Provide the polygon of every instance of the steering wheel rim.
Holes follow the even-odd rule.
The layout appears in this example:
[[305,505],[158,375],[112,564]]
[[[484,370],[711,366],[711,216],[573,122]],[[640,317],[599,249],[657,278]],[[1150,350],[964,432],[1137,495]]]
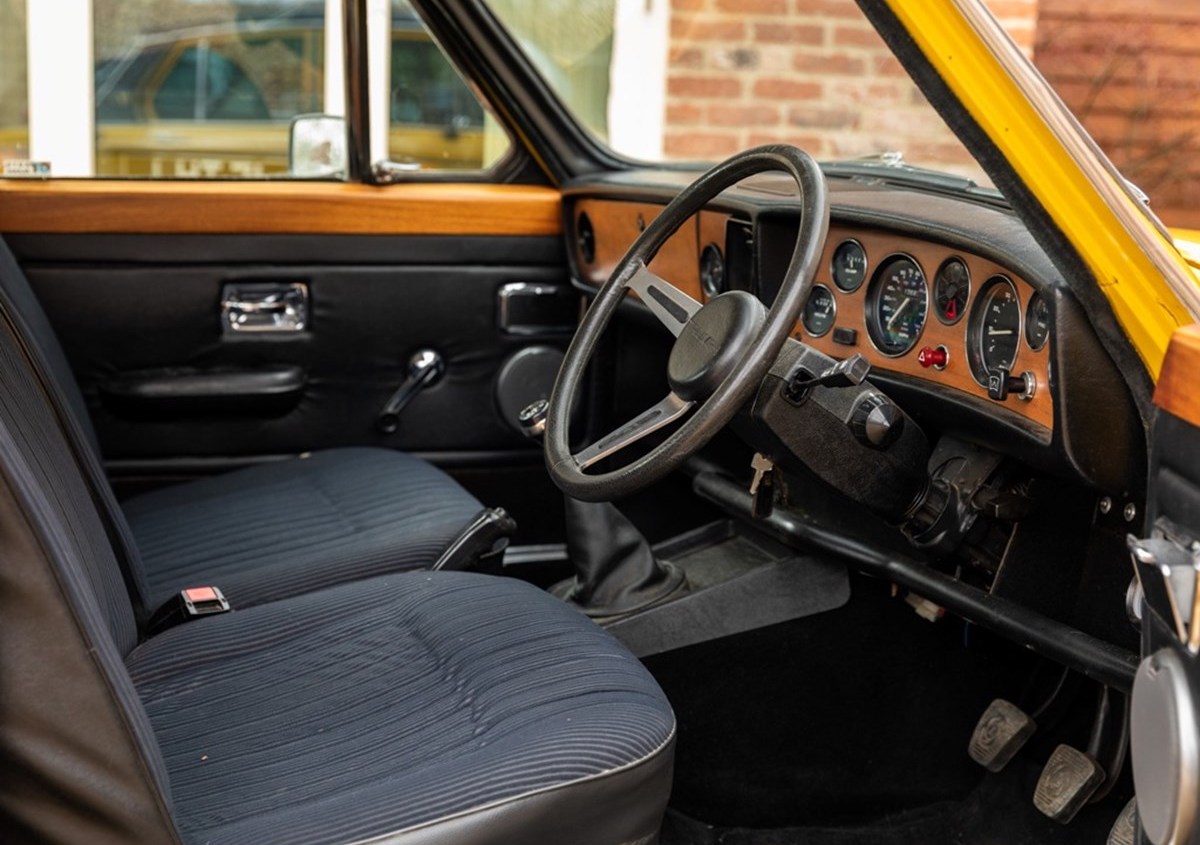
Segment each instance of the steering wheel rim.
[[[829,226],[829,205],[824,175],[812,157],[791,145],[767,145],[742,152],[713,167],[675,197],[638,237],[594,298],[568,348],[548,403],[544,454],[550,476],[565,493],[584,501],[604,501],[625,496],[667,475],[708,442],[754,394],[795,326],[814,281]],[[646,269],[666,240],[725,189],[750,176],[767,171],[783,171],[793,178],[800,190],[801,218],[796,244],[781,287],[756,336],[731,371],[707,397],[697,402],[681,399],[673,390],[662,402],[575,455],[569,441],[570,414],[585,371],[601,335],[631,285],[636,285],[643,301],[677,337],[701,306],[695,300]],[[681,417],[698,404],[694,413],[669,437],[645,455],[605,473],[585,474],[585,467]],[[599,448],[609,442],[620,444],[613,449]]]

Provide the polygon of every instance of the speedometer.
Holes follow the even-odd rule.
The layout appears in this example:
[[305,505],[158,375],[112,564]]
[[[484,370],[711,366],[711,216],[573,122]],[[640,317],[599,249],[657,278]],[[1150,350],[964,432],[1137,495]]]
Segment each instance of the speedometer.
[[981,385],[987,386],[989,375],[1001,369],[1011,372],[1016,361],[1021,335],[1022,308],[1015,285],[1006,276],[997,275],[990,278],[981,290],[971,312],[968,328],[968,358],[973,375]]
[[917,342],[925,325],[929,296],[925,275],[915,260],[905,255],[893,255],[884,261],[872,279],[867,291],[866,318],[868,333],[872,342],[883,354],[893,357],[907,353]]

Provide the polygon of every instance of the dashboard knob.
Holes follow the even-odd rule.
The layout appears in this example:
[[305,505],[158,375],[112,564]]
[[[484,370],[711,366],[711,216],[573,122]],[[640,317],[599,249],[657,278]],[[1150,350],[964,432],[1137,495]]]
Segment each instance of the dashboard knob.
[[905,419],[900,409],[884,396],[877,393],[871,393],[859,401],[851,415],[849,423],[852,431],[857,439],[862,443],[873,448],[884,449],[891,445],[903,431]]
[[1012,376],[1009,370],[1003,368],[999,368],[988,373],[988,397],[999,402],[1007,399],[1009,395],[1014,394],[1024,401],[1032,400],[1036,390],[1036,378],[1032,372],[1026,371],[1018,376]]
[[540,440],[544,434],[548,413],[549,403],[547,399],[540,399],[531,403],[519,412],[518,419],[522,432],[531,439]]
[[940,370],[945,368],[949,359],[949,353],[947,349],[943,344],[936,347],[923,347],[918,354],[918,362],[922,367],[927,368],[933,367]]

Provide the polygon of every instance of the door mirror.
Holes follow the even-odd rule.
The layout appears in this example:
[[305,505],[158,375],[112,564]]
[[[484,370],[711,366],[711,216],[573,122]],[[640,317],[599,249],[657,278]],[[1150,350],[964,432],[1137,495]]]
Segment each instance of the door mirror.
[[347,128],[345,118],[326,114],[307,114],[296,116],[292,121],[289,133],[289,175],[298,178],[318,179],[323,178],[345,178],[347,173]]

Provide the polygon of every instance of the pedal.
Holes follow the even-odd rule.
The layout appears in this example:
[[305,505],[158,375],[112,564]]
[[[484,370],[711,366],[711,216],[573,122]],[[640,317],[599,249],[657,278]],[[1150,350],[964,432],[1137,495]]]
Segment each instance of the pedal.
[[1114,823],[1107,839],[1107,845],[1136,845],[1137,810],[1136,797],[1130,799]]
[[992,772],[1000,772],[1037,729],[1035,721],[1014,704],[1002,699],[995,699],[985,711],[975,728],[969,743],[968,751],[970,758]]
[[1033,799],[1035,807],[1046,816],[1062,824],[1070,822],[1102,784],[1106,776],[1102,767],[1091,756],[1062,743],[1052,753],[1044,768],[1036,786]]

